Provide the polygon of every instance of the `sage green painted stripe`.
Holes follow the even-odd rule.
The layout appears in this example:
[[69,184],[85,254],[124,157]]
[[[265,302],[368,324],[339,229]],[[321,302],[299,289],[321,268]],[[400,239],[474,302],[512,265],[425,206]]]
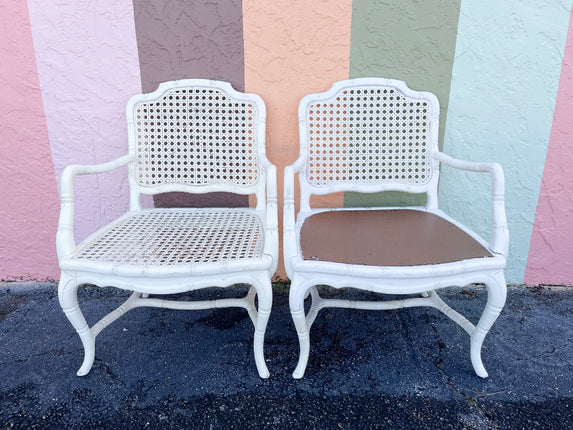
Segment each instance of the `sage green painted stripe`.
[[[446,120],[460,7],[460,0],[389,1],[371,0],[353,0],[349,74],[351,78],[374,76],[403,80],[412,89],[433,92],[438,97],[441,107],[441,117],[439,133],[440,148],[442,147]],[[406,195],[399,193],[367,194],[345,193],[344,203],[345,207],[356,206],[375,206],[405,204],[424,204],[425,197],[417,195]]]

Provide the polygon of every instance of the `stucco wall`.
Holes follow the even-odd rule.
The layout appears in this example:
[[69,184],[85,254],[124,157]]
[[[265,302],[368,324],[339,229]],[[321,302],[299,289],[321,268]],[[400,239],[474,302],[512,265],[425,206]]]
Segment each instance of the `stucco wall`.
[[[439,148],[443,146],[443,139],[448,110],[449,97],[460,4],[459,0],[433,0],[421,2],[381,2],[374,0],[361,0],[354,3],[350,61],[350,78],[381,76],[404,80],[411,89],[433,92],[438,98],[440,106]],[[425,196],[389,192],[371,194],[346,193],[344,201],[346,206],[413,205],[424,205]]]
[[[142,86],[143,92],[153,92],[162,81],[186,78],[208,78],[228,81],[239,91],[244,91],[244,77],[242,23],[242,5],[240,0],[229,0],[222,2],[187,0],[176,0],[165,3],[145,0],[133,0]],[[184,193],[167,193],[154,196],[155,207],[249,206],[248,196],[228,193],[211,193],[199,195],[191,195]]]
[[27,7],[26,3],[18,0],[8,0],[0,5],[0,98],[0,279],[59,278],[55,250],[55,236],[59,206],[56,182],[51,156],[50,145],[43,108]]
[[[348,78],[351,17],[352,0],[339,0],[328,2],[284,2],[261,0],[244,0],[245,74],[245,90],[261,95],[267,105],[267,156],[278,168],[279,208],[282,209],[283,173],[285,166],[294,162],[298,157],[298,103],[303,96],[309,93],[327,90],[334,81]],[[342,206],[342,195],[335,195],[322,203]],[[278,269],[279,276],[285,277],[282,260]],[[282,226],[282,210],[279,210],[279,222]]]
[[[109,161],[127,153],[127,135],[125,121],[125,104],[131,95],[141,91],[132,5],[128,0],[105,0],[94,2],[86,0],[49,3],[39,0],[29,0],[28,4],[45,118],[47,124],[53,165],[58,183],[63,169],[70,164],[94,164]],[[75,237],[78,242],[127,210],[127,170],[124,169],[106,174],[85,176],[78,179],[75,188],[76,199],[75,214]],[[53,253],[50,248],[41,251]]]
[[[425,2],[382,2],[371,0],[340,0],[324,1],[234,0],[226,2],[179,0],[162,3],[126,0],[113,1],[63,0],[56,3],[37,0],[7,0],[0,5],[0,118],[0,172],[2,205],[0,209],[0,279],[43,279],[59,277],[54,240],[58,214],[58,185],[63,168],[70,163],[99,163],[127,153],[124,105],[132,94],[153,90],[159,81],[191,76],[229,80],[238,89],[261,94],[267,105],[267,153],[278,168],[281,203],[283,168],[298,156],[297,102],[307,93],[327,90],[335,80],[376,75],[404,80],[411,88],[436,92],[441,104],[440,144],[446,152],[460,158],[500,162],[506,171],[507,207],[511,235],[510,258],[506,273],[508,282],[573,284],[573,230],[570,226],[573,209],[572,134],[570,118],[573,114],[571,54],[573,50],[571,31],[566,45],[571,15],[571,0],[556,0],[461,2],[453,0],[432,0]],[[128,205],[125,171],[77,180],[76,239],[81,239],[124,211]],[[487,237],[489,221],[489,184],[486,176],[464,175],[445,168],[439,195],[443,208]],[[174,197],[149,199],[145,205],[210,205],[217,201],[237,205],[249,204],[247,198],[216,195],[189,201]],[[343,205],[392,203],[400,200],[377,195],[359,196],[349,194],[332,196],[328,204]]]
[[573,193],[573,123],[572,119],[573,107],[573,27],[570,22],[564,57],[562,64],[559,87],[541,186],[527,263],[525,282],[531,284],[547,283],[564,284],[572,284],[573,264]]
[[[505,168],[506,184],[506,205],[510,234],[510,249],[506,276],[509,280],[521,282],[524,275],[550,133],[569,18],[569,4],[559,0],[531,0],[525,8],[523,2],[517,0],[502,2],[462,2],[445,139],[444,151],[458,158],[498,162]],[[448,212],[483,235],[489,238],[490,201],[489,178],[466,174],[450,169],[444,169],[440,192],[441,203]]]

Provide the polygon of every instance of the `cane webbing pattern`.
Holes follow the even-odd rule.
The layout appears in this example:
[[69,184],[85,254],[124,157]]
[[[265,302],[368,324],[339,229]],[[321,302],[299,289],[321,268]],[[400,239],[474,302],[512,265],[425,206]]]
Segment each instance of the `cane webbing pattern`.
[[78,249],[72,258],[118,264],[151,265],[182,265],[186,264],[226,262],[236,260],[262,257],[264,242],[264,233],[260,219],[253,213],[245,210],[227,209],[199,209],[188,211],[142,211],[124,219],[85,246]]
[[193,185],[201,185],[215,183],[233,183],[237,185],[253,185],[257,183],[259,175],[256,139],[257,109],[255,104],[244,100],[233,99],[223,91],[216,88],[181,88],[168,91],[158,100],[137,103],[134,108],[134,125],[136,129],[137,162],[136,169],[136,176],[139,186],[151,186],[173,183]]
[[371,184],[378,184],[386,182],[413,185],[427,184],[431,180],[432,169],[429,153],[431,145],[430,138],[430,105],[426,100],[408,97],[397,88],[365,85],[341,90],[332,98],[310,103],[306,112],[308,121],[307,134],[308,149],[307,180],[312,186],[324,186],[333,183],[347,182]]

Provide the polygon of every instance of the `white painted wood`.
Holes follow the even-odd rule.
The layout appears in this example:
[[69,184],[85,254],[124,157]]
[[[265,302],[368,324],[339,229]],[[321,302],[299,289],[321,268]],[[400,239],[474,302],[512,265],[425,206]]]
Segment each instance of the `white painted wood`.
[[[61,212],[57,236],[57,245],[60,268],[59,299],[63,310],[82,340],[85,353],[78,375],[86,375],[94,363],[96,335],[132,308],[144,306],[191,310],[225,307],[244,307],[254,324],[254,358],[261,379],[269,376],[263,353],[264,336],[272,305],[271,278],[278,264],[278,230],[276,169],[265,156],[265,105],[258,95],[237,92],[226,82],[197,79],[163,82],[154,93],[132,96],[127,107],[129,154],[111,162],[93,166],[69,165],[62,174]],[[73,185],[75,176],[109,172],[124,165],[128,166],[130,190],[130,211],[93,234],[80,244],[75,243],[73,233],[74,204]],[[140,198],[142,194],[155,194],[170,191],[200,193],[220,191],[256,195],[257,208],[205,208],[141,209]],[[110,286],[133,291],[129,299],[90,328],[78,304],[77,291],[79,286],[88,283],[102,287]],[[251,286],[244,298],[191,302],[160,299],[159,296],[212,287],[227,287],[234,284],[247,284]]]
[[[476,163],[454,159],[438,151],[439,103],[432,93],[412,91],[401,81],[379,78],[361,78],[337,82],[327,92],[304,96],[299,106],[300,155],[296,162],[285,169],[284,192],[284,260],[287,273],[292,282],[290,290],[289,305],[300,343],[300,357],[292,377],[300,378],[304,375],[310,351],[310,329],[321,308],[338,307],[370,310],[393,309],[415,306],[429,306],[439,310],[470,334],[470,356],[476,375],[488,377],[480,356],[483,340],[504,306],[506,295],[506,285],[503,273],[506,263],[509,238],[504,205],[504,181],[502,168],[497,163]],[[439,264],[412,266],[372,266],[303,259],[299,233],[306,218],[325,210],[345,210],[340,208],[324,209],[311,209],[310,196],[352,191],[366,193],[390,190],[427,194],[427,202],[424,208],[408,208],[433,213],[456,225],[491,252],[492,257],[468,259]],[[490,174],[492,181],[492,234],[489,243],[438,209],[437,189],[440,162],[459,169]],[[488,292],[487,302],[479,322],[475,326],[441,300],[435,290],[456,285],[462,287],[472,283],[484,284]],[[383,294],[421,294],[420,298],[407,298],[382,302],[370,302],[320,298],[316,285],[324,285],[339,289],[351,287]],[[300,187],[300,210],[295,209],[295,175]],[[310,291],[311,309],[305,314],[304,301]],[[360,208],[364,210],[387,210],[396,208]]]

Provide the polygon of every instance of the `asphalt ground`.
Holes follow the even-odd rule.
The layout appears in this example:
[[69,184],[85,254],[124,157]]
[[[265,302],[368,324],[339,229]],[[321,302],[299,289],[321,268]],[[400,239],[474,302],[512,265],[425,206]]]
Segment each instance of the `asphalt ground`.
[[[102,332],[96,340],[96,362],[87,377],[75,376],[83,357],[82,343],[57,303],[57,283],[0,283],[0,428],[45,429],[153,429],[176,428],[207,429],[308,429],[390,428],[443,429],[573,429],[573,288],[540,287],[536,288],[509,287],[507,305],[485,341],[482,357],[490,376],[486,380],[476,376],[469,361],[469,336],[441,313],[429,308],[414,308],[391,311],[328,309],[321,311],[311,330],[311,355],[304,379],[291,379],[298,355],[298,342],[288,309],[288,293],[277,288],[265,341],[265,353],[271,376],[267,381],[258,377],[252,351],[253,327],[246,312],[240,309],[189,311],[146,308],[133,309]],[[80,305],[91,324],[125,300],[128,293],[111,288],[84,287],[80,292]],[[475,323],[485,302],[485,290],[478,287],[442,290],[441,297]],[[243,286],[190,293],[184,298],[199,299],[239,295],[246,291]],[[348,290],[353,299],[373,299],[375,295]]]

